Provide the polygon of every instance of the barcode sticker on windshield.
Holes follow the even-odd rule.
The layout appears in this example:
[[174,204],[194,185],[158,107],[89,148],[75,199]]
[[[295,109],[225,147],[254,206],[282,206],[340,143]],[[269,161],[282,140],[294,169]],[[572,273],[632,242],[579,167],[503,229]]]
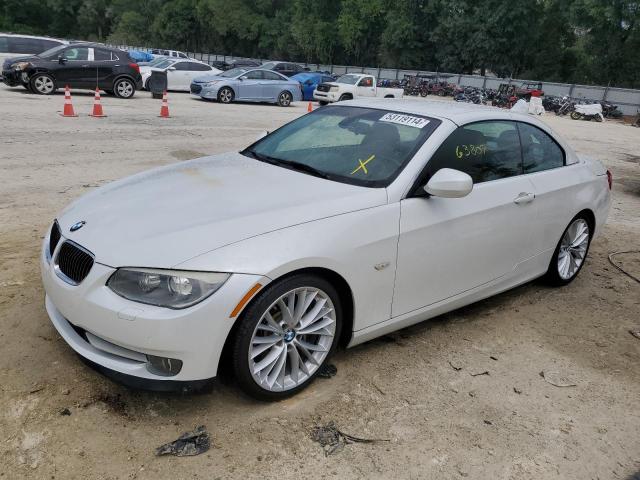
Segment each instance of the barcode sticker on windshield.
[[393,113],[386,113],[379,121],[394,123],[421,129],[426,126],[430,121],[424,118],[401,114]]

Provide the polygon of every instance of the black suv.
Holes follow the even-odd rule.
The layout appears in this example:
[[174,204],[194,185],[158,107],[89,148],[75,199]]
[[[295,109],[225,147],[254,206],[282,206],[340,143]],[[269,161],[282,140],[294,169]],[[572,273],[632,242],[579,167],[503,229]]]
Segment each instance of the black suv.
[[21,83],[34,93],[48,95],[67,85],[72,88],[89,89],[98,88],[121,98],[131,98],[137,89],[141,89],[142,83],[139,67],[129,56],[127,52],[99,44],[89,43],[76,43],[56,47],[34,56],[22,57],[3,67],[3,81],[10,86]]

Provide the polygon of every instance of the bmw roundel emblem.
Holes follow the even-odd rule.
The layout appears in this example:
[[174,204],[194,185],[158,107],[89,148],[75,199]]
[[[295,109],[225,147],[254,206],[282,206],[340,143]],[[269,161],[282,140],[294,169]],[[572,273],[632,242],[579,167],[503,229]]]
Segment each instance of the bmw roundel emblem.
[[70,231],[73,232],[74,232],[82,228],[86,223],[84,220],[77,222],[70,227]]

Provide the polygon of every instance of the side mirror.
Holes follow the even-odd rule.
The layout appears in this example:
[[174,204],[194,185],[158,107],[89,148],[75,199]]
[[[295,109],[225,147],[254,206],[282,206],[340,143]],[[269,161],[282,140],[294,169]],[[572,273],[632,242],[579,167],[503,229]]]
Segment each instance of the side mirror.
[[240,79],[238,80],[243,81],[247,79],[247,78],[246,76],[242,76],[238,78]]
[[167,69],[169,71],[175,71],[176,69],[177,68],[172,66]]
[[442,168],[435,173],[424,187],[424,189],[428,194],[439,197],[448,198],[459,198],[467,196],[472,190],[473,186],[472,178],[466,173],[454,169],[446,168]]
[[261,131],[257,136],[255,140],[256,141],[260,140],[268,135],[269,133],[268,131],[264,130],[265,131]]
[[60,55],[58,58],[58,63],[60,64],[64,64],[68,61],[67,60],[64,56]]

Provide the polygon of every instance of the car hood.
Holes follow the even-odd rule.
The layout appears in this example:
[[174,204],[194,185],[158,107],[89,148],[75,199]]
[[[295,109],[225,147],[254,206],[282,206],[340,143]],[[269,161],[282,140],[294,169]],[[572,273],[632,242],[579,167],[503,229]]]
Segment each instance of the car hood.
[[[356,186],[328,180],[258,161],[236,153],[228,153],[159,168],[111,183],[80,198],[66,208],[58,218],[62,234],[91,251],[98,262],[113,267],[126,266],[170,268],[203,253],[265,233],[331,216],[382,205],[387,202],[386,190]],[[81,220],[87,224],[72,233],[69,228]]]

